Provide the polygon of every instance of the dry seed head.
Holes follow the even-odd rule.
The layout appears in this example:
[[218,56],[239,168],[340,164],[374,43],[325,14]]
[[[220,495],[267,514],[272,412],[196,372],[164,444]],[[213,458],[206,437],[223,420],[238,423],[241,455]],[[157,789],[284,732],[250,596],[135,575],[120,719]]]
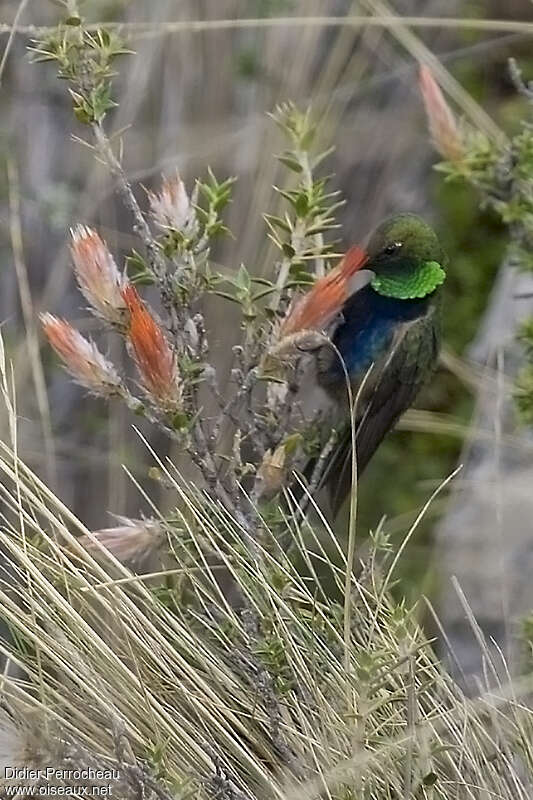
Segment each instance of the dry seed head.
[[[93,534],[97,541],[111,553],[121,563],[131,565],[138,565],[147,560],[150,556],[160,549],[165,540],[164,530],[157,520],[134,520],[124,517],[119,517],[120,525],[110,528],[97,530]],[[94,557],[102,552],[93,539],[88,536],[81,536],[80,541],[83,545]]]
[[[44,733],[42,714],[32,710],[24,713],[24,718],[18,718],[22,712],[19,708],[16,716],[9,713],[4,708],[0,710],[0,796],[7,796],[3,793],[8,787],[12,790],[18,787],[22,791],[9,795],[13,797],[23,797],[26,793],[24,789],[37,783],[38,778],[32,777],[32,772],[44,768],[58,758],[59,754],[53,754],[50,748],[61,744],[48,732]],[[10,779],[5,776],[7,767],[25,770],[24,777]]]
[[261,488],[260,497],[270,497],[276,494],[280,489],[284,480],[286,468],[287,455],[285,445],[281,444],[273,451],[267,449],[257,473],[257,479],[260,483]]

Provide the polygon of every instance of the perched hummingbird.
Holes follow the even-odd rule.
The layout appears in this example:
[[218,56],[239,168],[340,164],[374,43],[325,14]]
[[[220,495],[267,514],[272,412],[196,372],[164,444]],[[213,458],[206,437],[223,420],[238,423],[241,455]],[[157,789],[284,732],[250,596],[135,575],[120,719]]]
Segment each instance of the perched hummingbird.
[[322,482],[329,487],[333,512],[337,512],[351,486],[352,466],[352,435],[347,386],[348,378],[354,400],[364,380],[357,404],[355,422],[355,436],[358,476],[363,471],[384,437],[414,400],[418,392],[436,367],[440,342],[439,307],[439,288],[445,279],[446,259],[434,230],[416,215],[403,213],[384,220],[373,233],[366,249],[352,248],[338,267],[320,281],[295,305],[284,326],[285,330],[328,329],[331,343],[321,347],[315,352],[317,380],[334,402],[339,423],[335,425],[339,433],[337,446],[327,466]]

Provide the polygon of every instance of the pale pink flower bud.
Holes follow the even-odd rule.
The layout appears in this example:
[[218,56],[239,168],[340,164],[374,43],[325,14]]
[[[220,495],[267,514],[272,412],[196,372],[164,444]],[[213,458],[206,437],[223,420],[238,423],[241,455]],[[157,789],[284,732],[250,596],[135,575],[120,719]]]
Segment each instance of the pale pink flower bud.
[[121,380],[114,367],[100,352],[93,342],[86,339],[69,323],[46,312],[40,316],[44,332],[53,348],[64,363],[67,369],[78,383],[96,394],[109,396],[117,393],[121,386]]
[[[164,530],[159,522],[155,520],[134,520],[124,517],[119,517],[120,525],[114,527],[95,531],[93,535],[100,544],[119,561],[124,564],[139,565],[161,548],[165,541],[165,535]],[[102,552],[94,540],[87,535],[80,537],[80,541],[86,549],[95,556]]]
[[149,192],[148,196],[153,218],[156,224],[163,229],[183,230],[191,219],[193,211],[185,186],[178,173],[173,177],[163,178],[160,193]]
[[120,323],[124,321],[125,304],[121,293],[127,282],[124,276],[120,273],[114,260],[105,243],[96,231],[79,224],[72,232],[71,253],[73,258],[75,274],[81,291],[95,313],[105,320],[111,323]]
[[464,154],[463,138],[454,115],[447,102],[429,67],[421,64],[419,72],[419,85],[425,107],[429,130],[434,146],[438,153],[446,159],[452,161],[460,161]]

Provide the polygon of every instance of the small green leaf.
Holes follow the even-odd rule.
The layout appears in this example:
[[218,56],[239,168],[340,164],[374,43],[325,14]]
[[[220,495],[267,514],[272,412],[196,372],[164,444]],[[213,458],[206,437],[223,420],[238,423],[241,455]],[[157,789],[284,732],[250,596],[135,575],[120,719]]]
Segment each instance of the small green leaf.
[[281,248],[284,254],[285,255],[289,258],[293,258],[295,254],[295,250],[294,247],[287,242],[283,243],[282,244],[282,248]]
[[305,151],[310,149],[314,139],[316,132],[316,126],[311,125],[307,131],[302,137],[300,143],[301,149]]
[[235,296],[229,293],[218,290],[216,290],[212,293],[218,296],[228,300],[235,303],[240,304],[240,300]]
[[265,278],[259,277],[252,277],[252,283],[257,284],[268,287],[272,287],[274,286],[273,282]]
[[278,216],[268,214],[264,214],[264,218],[268,225],[272,228],[278,228],[282,230],[287,233],[291,233],[291,228],[287,221]]
[[132,250],[131,255],[126,256],[126,269],[128,276],[133,284],[138,285],[155,285],[155,277],[153,273],[147,265],[145,260],[136,250]]
[[298,173],[300,173],[304,170],[301,164],[291,153],[286,153],[278,156],[278,160],[292,171]]
[[294,204],[295,210],[299,217],[305,217],[308,215],[310,208],[309,198],[305,192],[300,192],[297,197]]
[[272,287],[264,289],[261,291],[253,295],[252,300],[254,303],[273,293],[275,291],[275,287],[272,286]]
[[249,292],[251,288],[251,277],[248,271],[244,265],[241,265],[236,276],[235,281],[236,286],[245,290]]
[[303,438],[300,433],[296,433],[287,437],[283,442],[283,446],[285,451],[287,455],[293,454],[297,449],[301,443]]
[[136,274],[131,280],[132,283],[137,286],[151,286],[155,285],[156,281],[153,272],[147,270],[143,272]]
[[76,118],[80,123],[85,124],[90,124],[93,120],[92,116],[87,112],[83,106],[74,106],[73,112]]
[[172,426],[176,431],[183,432],[188,431],[191,421],[188,415],[184,412],[180,411],[173,416],[172,422]]

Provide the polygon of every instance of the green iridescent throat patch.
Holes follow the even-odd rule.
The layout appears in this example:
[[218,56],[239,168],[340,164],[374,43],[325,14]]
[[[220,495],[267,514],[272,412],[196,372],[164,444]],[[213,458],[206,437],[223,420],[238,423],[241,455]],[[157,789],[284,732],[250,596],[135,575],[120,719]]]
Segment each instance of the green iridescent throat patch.
[[422,298],[434,291],[440,285],[444,282],[446,275],[439,263],[434,261],[420,262],[418,266],[410,272],[404,271],[398,274],[376,275],[370,284],[374,290],[383,296],[400,299],[411,299]]

